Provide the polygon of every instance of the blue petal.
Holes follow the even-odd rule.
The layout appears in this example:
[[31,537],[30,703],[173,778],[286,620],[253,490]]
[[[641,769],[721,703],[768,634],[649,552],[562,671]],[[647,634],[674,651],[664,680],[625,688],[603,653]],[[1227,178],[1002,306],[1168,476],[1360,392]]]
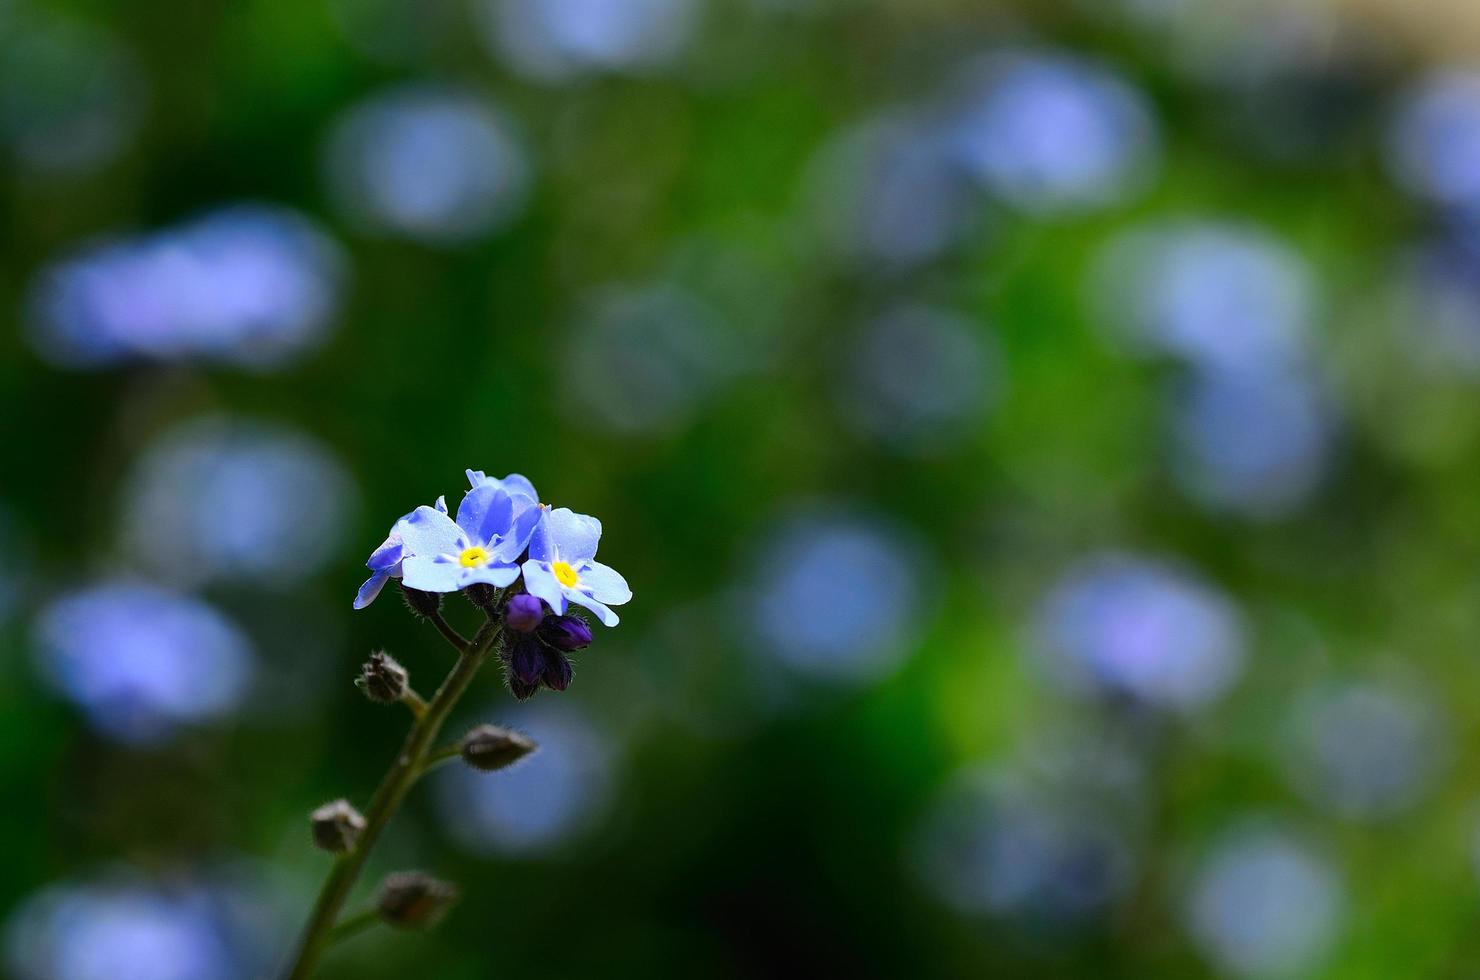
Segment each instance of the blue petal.
[[353,605],[356,610],[365,608],[376,599],[391,576],[384,572],[375,572],[359,589]]
[[517,511],[512,526],[508,532],[508,536],[501,541],[493,551],[493,555],[496,560],[508,562],[516,561],[529,545],[532,535],[543,517],[545,510],[536,504]]
[[578,587],[589,592],[600,602],[613,605],[624,604],[632,599],[632,593],[624,577],[611,567],[592,561],[589,565],[580,569]]
[[588,560],[595,556],[601,532],[601,524],[597,518],[576,514],[566,507],[548,511],[532,535],[529,547],[531,558],[546,561],[562,560],[574,564]]
[[431,507],[422,506],[397,525],[395,532],[399,534],[405,547],[405,555],[432,556],[440,554],[456,554],[461,551],[462,531],[447,515]]
[[485,544],[508,533],[513,520],[513,501],[502,488],[486,485],[469,491],[460,503],[457,515],[457,523],[472,541]]
[[404,548],[400,537],[393,532],[373,553],[365,565],[373,571],[388,571],[398,564],[402,560]]
[[616,613],[601,602],[574,589],[564,589],[570,601],[591,611],[606,627],[615,627],[619,622],[619,618]]
[[505,587],[513,583],[519,577],[520,571],[518,565],[489,563],[481,566],[466,570],[463,579],[464,586],[475,583],[482,583],[501,588]]
[[414,556],[403,561],[403,584],[408,587],[430,592],[446,593],[460,590],[464,584],[463,568],[455,561],[429,556]]
[[532,560],[524,562],[522,568],[526,590],[532,595],[546,602],[557,615],[564,614],[567,607],[566,595],[547,563]]
[[538,503],[538,495],[531,481],[521,474],[511,473],[501,481],[504,489],[512,495],[522,495],[528,497],[531,502]]
[[471,488],[475,489],[483,485],[488,482],[487,478],[484,471],[476,471],[468,468],[465,472],[470,484]]
[[444,514],[448,514],[448,507],[445,495],[439,495],[435,503],[435,509]]

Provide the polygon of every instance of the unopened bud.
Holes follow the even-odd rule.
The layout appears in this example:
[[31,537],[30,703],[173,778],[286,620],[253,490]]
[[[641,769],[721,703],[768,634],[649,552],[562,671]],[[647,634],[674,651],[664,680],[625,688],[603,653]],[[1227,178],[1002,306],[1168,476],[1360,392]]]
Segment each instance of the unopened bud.
[[548,616],[540,626],[539,634],[548,644],[559,650],[570,652],[581,650],[592,642],[593,636],[590,625],[580,617],[572,615]]
[[544,653],[544,666],[541,676],[542,682],[549,688],[556,691],[565,691],[570,684],[573,676],[572,666],[568,658],[561,652],[548,648]]
[[481,771],[496,771],[512,764],[535,750],[537,746],[531,739],[519,732],[499,726],[484,724],[472,729],[460,743],[461,758],[470,766]]
[[528,683],[521,680],[511,670],[507,673],[506,678],[510,691],[518,701],[527,701],[537,693],[539,686],[538,681]]
[[340,855],[352,850],[366,826],[365,818],[345,799],[338,799],[315,809],[310,815],[313,838],[316,845],[326,851]]
[[485,583],[474,583],[461,590],[468,601],[481,610],[492,613],[496,608],[500,593],[498,589]]
[[383,882],[376,903],[377,912],[382,921],[401,928],[418,928],[434,924],[456,900],[459,893],[456,886],[423,873],[414,871],[391,873]]
[[526,592],[512,597],[506,602],[504,613],[506,623],[512,629],[526,633],[534,631],[544,619],[544,607],[541,600]]
[[361,667],[361,675],[355,682],[370,700],[380,703],[394,703],[400,701],[406,692],[408,683],[408,672],[392,657],[383,651],[371,653],[370,659]]
[[403,582],[400,587],[402,596],[408,609],[417,617],[426,617],[436,614],[441,609],[442,597],[440,593],[425,591],[408,587]]
[[525,685],[538,685],[544,666],[544,649],[540,642],[532,636],[524,635],[515,639],[509,654],[509,668],[511,677],[515,678]]

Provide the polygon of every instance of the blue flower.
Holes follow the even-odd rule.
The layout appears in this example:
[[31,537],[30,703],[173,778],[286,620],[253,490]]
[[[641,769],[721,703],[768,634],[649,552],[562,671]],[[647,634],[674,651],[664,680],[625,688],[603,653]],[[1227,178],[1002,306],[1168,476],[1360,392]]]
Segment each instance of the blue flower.
[[[366,564],[373,574],[360,588],[354,602],[354,609],[363,609],[374,601],[390,578],[400,578],[402,574],[402,562],[405,556],[405,547],[399,531],[402,524],[414,517],[414,510],[398,520],[383,543],[375,549]],[[445,515],[447,511],[445,497],[439,497],[436,503],[436,509]]]
[[[460,503],[455,523],[443,510],[422,506],[397,524],[394,534],[400,537],[403,585],[428,592],[444,593],[460,590],[477,583],[502,588],[519,578],[518,563],[543,512],[532,497],[521,491],[511,494],[504,481],[484,481],[468,492]],[[526,487],[529,481],[518,478]]]
[[540,507],[541,517],[529,540],[529,556],[523,565],[524,584],[529,593],[545,601],[556,615],[564,615],[569,601],[591,610],[607,627],[616,626],[620,619],[608,606],[626,603],[632,598],[632,593],[625,579],[615,570],[593,560],[601,533],[601,523],[595,518],[577,514],[566,508],[550,510]]

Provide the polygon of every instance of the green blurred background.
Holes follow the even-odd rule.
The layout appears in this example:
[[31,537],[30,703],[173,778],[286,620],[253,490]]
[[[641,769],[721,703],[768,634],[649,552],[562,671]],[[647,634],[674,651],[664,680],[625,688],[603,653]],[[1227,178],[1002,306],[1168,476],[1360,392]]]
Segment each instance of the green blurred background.
[[[463,468],[527,474],[548,501],[603,519],[602,559],[626,574],[636,598],[578,659],[572,689],[518,705],[490,671],[453,720],[521,725],[546,749],[511,773],[441,772],[418,788],[373,857],[361,893],[388,871],[419,867],[460,883],[464,899],[435,932],[369,932],[335,948],[324,977],[918,976],[1395,978],[1476,976],[1480,797],[1473,754],[1480,573],[1480,76],[1454,58],[1438,9],[1368,3],[1404,26],[1320,3],[1100,0],[996,4],[843,0],[143,0],[130,4],[0,2],[0,311],[0,626],[4,962],[17,978],[215,980],[273,975],[330,860],[310,846],[306,812],[333,796],[364,803],[402,738],[407,718],[363,699],[350,683],[368,651],[388,648],[428,693],[450,654],[390,596],[352,613],[363,561],[398,515],[464,487]],[[473,611],[453,596],[448,617],[471,630]]]

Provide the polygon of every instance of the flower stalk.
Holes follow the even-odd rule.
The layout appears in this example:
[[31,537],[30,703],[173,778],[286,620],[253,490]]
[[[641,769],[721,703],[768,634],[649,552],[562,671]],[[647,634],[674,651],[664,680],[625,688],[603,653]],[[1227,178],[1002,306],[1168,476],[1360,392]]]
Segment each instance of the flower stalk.
[[413,723],[401,749],[375,791],[365,817],[365,826],[354,849],[337,859],[316,900],[288,977],[292,980],[305,980],[310,974],[330,942],[344,904],[378,838],[419,776],[425,771],[430,750],[448,716],[479,671],[499,645],[503,629],[496,615],[490,615],[473,640],[459,650],[459,658],[422,714]]

